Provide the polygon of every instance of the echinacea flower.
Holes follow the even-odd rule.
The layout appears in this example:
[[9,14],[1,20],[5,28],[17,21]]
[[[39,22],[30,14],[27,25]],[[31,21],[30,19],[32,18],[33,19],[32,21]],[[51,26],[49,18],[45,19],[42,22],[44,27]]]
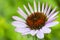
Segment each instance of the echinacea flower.
[[[26,10],[27,14],[22,9],[18,7],[18,12],[24,19],[20,18],[16,16],[13,16],[13,19],[17,21],[12,22],[12,25],[14,25],[17,28],[15,30],[17,32],[21,33],[23,35],[31,34],[33,36],[36,35],[39,39],[43,39],[44,38],[44,35],[45,33],[51,33],[51,30],[50,27],[52,27],[59,23],[58,21],[53,21],[56,20],[57,17],[58,11],[56,12],[56,8],[53,9],[53,10],[51,10],[51,5],[49,7],[47,3],[46,6],[44,6],[44,3],[42,4],[42,8],[40,7],[40,2],[38,2],[38,6],[36,6],[36,2],[34,1],[34,10],[32,9],[31,5],[28,3],[29,11],[28,8],[24,5],[25,10]],[[25,20],[24,20],[25,19]]]

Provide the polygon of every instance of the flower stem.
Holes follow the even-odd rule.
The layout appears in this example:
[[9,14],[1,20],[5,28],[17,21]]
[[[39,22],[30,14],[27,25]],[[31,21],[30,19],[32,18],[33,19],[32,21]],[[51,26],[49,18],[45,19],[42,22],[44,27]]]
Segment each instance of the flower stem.
[[33,36],[33,40],[41,40],[39,39],[35,36]]
[[33,40],[43,40],[45,39],[40,39],[36,36],[33,36]]

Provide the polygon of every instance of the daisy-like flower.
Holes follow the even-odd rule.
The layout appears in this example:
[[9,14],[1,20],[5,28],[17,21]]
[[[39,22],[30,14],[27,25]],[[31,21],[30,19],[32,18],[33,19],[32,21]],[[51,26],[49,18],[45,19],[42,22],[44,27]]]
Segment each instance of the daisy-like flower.
[[[53,10],[51,10],[51,5],[48,7],[48,4],[46,3],[46,6],[44,7],[44,3],[42,4],[42,8],[40,7],[40,2],[38,2],[38,6],[36,6],[36,2],[34,1],[34,9],[32,9],[31,5],[28,3],[29,11],[28,8],[24,5],[24,7],[27,13],[27,14],[22,9],[18,7],[18,12],[24,19],[18,17],[17,16],[13,16],[13,19],[17,21],[12,22],[12,25],[14,25],[16,28],[15,31],[21,33],[23,35],[31,34],[32,36],[36,35],[39,39],[43,39],[44,38],[44,35],[45,33],[50,33],[51,31],[50,27],[52,27],[55,26],[56,24],[58,24],[58,21],[54,21],[57,17],[58,12],[56,12],[56,8],[53,9]],[[25,19],[25,20],[24,20]]]

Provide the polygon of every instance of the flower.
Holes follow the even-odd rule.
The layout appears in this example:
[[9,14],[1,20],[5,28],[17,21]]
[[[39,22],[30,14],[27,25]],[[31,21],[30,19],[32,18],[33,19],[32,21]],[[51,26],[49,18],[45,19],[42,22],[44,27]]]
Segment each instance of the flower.
[[[44,7],[44,3],[42,4],[42,11],[40,6],[40,2],[38,2],[38,7],[36,6],[36,2],[34,1],[34,10],[32,9],[31,5],[28,3],[28,7],[29,7],[30,11],[28,10],[28,8],[24,5],[24,7],[27,13],[27,14],[22,9],[18,7],[18,12],[24,19],[17,17],[17,16],[14,16],[12,17],[14,20],[17,20],[12,22],[12,25],[13,25],[16,27],[15,29],[15,31],[21,33],[23,35],[31,34],[32,36],[36,35],[39,39],[43,39],[44,38],[44,35],[45,33],[51,33],[51,30],[50,27],[53,27],[55,25],[59,23],[58,21],[54,21],[57,17],[56,15],[58,14],[58,11],[56,12],[56,7],[53,10],[51,10],[51,5],[48,7],[48,4],[46,3],[46,6]],[[25,20],[24,20],[25,19]]]

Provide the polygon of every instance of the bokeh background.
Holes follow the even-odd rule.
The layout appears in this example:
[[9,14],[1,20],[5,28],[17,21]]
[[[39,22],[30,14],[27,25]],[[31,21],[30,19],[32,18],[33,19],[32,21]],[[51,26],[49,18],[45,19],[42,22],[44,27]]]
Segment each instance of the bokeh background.
[[[33,40],[32,35],[31,37],[23,36],[21,34],[14,31],[15,28],[12,24],[11,26],[12,21],[14,21],[12,18],[12,16],[17,16],[21,17],[17,12],[18,6],[24,10],[25,11],[23,7],[23,3],[24,4],[28,7],[28,1],[32,6],[33,8],[33,1],[35,0],[0,0],[0,40]],[[51,28],[52,30],[53,31],[49,34],[45,34],[45,38],[42,40],[60,40],[60,24],[57,25]],[[60,11],[60,5],[60,0],[41,0],[36,0],[36,4],[38,1],[40,1],[41,5],[42,3],[46,3],[47,1],[48,5],[52,4],[52,10],[55,6],[56,7],[58,8],[55,10]],[[60,22],[60,12],[59,13],[57,16],[59,17],[55,20],[58,21]]]

